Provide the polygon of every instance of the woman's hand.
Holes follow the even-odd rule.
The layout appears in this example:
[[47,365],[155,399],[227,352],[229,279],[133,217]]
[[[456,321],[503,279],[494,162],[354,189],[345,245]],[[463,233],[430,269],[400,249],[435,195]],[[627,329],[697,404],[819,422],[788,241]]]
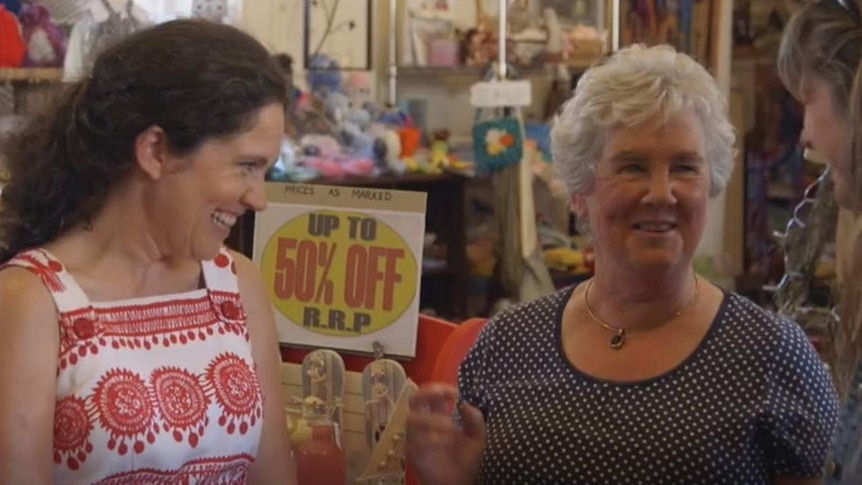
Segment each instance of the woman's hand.
[[454,420],[452,413],[452,405],[457,399],[457,390],[450,386],[432,384],[419,390],[410,400],[410,411],[407,424],[407,456],[413,465],[423,485],[472,485],[477,478],[478,470],[485,444],[485,424],[481,412],[476,408],[466,403],[461,405],[459,412],[462,424],[461,428]]

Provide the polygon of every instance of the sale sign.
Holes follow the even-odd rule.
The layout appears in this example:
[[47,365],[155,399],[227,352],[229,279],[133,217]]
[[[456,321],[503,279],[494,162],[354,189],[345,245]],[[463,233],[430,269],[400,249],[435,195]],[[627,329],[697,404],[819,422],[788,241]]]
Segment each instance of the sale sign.
[[268,208],[256,215],[254,239],[254,259],[260,267],[274,307],[281,341],[287,344],[368,352],[373,352],[373,342],[381,343],[389,355],[414,356],[419,309],[422,251],[424,238],[426,193],[335,186],[271,183],[267,187]]

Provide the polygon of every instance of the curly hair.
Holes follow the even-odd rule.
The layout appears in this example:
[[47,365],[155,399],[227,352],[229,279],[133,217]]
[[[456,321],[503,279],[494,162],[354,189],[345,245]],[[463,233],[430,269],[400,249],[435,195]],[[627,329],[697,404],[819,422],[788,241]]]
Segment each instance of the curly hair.
[[265,48],[251,36],[233,27],[201,20],[176,20],[136,32],[103,51],[95,60],[90,76],[80,82],[67,86],[50,109],[36,116],[21,130],[3,144],[10,179],[0,195],[0,264],[21,251],[51,242],[69,228],[88,223],[100,211],[112,189],[130,175],[135,165],[134,147],[138,134],[155,125],[163,129],[171,150],[179,156],[190,154],[210,139],[229,136],[248,130],[258,110],[271,103],[286,103],[285,82],[280,68]]

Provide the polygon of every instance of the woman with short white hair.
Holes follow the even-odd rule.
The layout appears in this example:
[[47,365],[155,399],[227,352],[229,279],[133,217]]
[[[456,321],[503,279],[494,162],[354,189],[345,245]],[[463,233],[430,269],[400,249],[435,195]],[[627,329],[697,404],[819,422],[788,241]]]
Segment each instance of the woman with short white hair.
[[[408,453],[424,485],[552,483],[629,484],[817,484],[836,420],[837,402],[829,374],[800,327],[696,275],[691,262],[706,227],[709,202],[724,190],[732,170],[734,131],[727,118],[726,103],[711,75],[691,58],[668,47],[633,47],[624,49],[586,72],[556,122],[552,134],[554,160],[570,191],[577,218],[585,222],[595,242],[595,275],[589,281],[511,310],[490,320],[461,367],[458,390],[437,383],[421,389],[412,400],[408,427]],[[458,425],[447,412],[453,399],[459,401]]]

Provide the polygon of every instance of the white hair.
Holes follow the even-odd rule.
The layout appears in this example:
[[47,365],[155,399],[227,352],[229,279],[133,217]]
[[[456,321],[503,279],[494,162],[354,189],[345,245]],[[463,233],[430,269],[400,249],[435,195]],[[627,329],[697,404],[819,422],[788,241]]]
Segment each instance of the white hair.
[[725,189],[733,168],[735,131],[728,119],[727,104],[714,79],[706,69],[690,57],[667,45],[648,47],[638,44],[622,49],[608,59],[586,71],[579,81],[572,97],[562,108],[562,113],[556,117],[551,134],[553,160],[557,172],[571,194],[585,194],[590,190],[594,181],[595,168],[604,147],[606,131],[611,128],[637,126],[660,114],[665,119],[684,111],[693,111],[701,120],[705,137],[706,160],[709,165],[711,178],[710,196],[715,197]]

